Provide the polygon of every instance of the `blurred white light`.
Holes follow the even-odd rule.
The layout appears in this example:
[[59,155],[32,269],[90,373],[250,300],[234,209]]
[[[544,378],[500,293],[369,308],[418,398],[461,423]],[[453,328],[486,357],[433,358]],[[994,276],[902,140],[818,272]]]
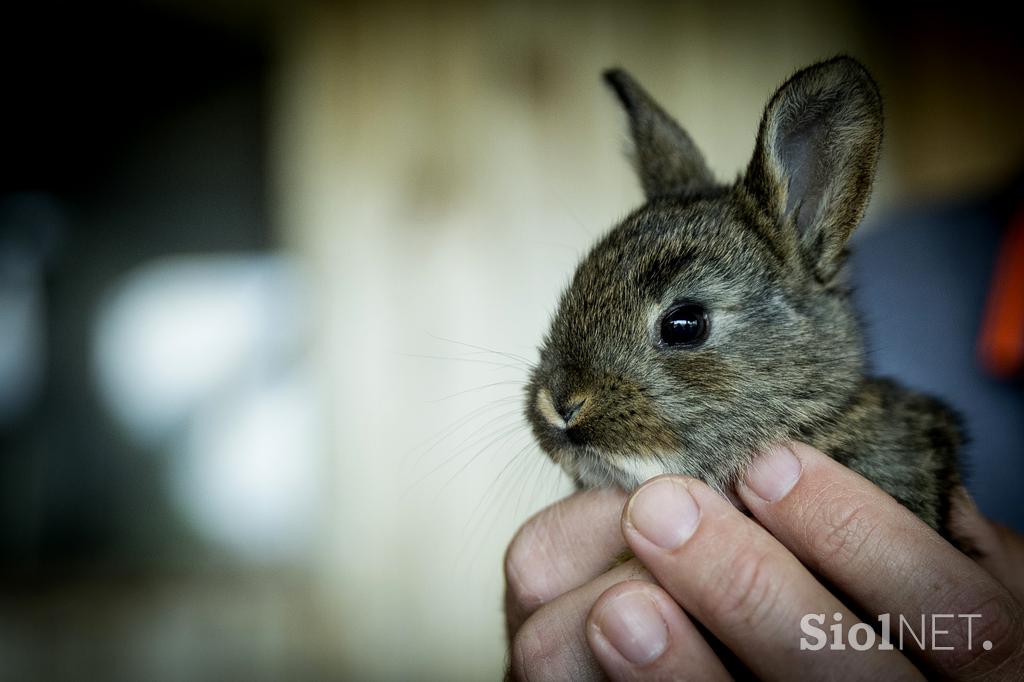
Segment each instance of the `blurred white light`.
[[186,518],[206,537],[254,561],[300,558],[310,547],[322,492],[322,422],[305,353],[310,331],[307,296],[299,271],[284,258],[271,256],[202,257],[164,259],[127,276],[101,306],[95,337],[95,370],[100,393],[116,420],[142,445],[170,456],[169,492]]
[[295,270],[283,258],[263,257],[198,257],[165,259],[142,269],[124,279],[100,309],[95,346],[95,363],[100,392],[115,416],[138,441],[151,444],[166,436],[205,400],[211,399],[226,386],[299,349],[307,331],[299,283]]
[[322,492],[318,453],[322,452],[320,413],[312,389],[312,379],[299,372],[247,394],[243,399],[201,416],[189,429],[173,470],[171,490],[181,509],[204,535],[253,560],[277,560],[300,555],[308,549],[315,530],[316,508]]

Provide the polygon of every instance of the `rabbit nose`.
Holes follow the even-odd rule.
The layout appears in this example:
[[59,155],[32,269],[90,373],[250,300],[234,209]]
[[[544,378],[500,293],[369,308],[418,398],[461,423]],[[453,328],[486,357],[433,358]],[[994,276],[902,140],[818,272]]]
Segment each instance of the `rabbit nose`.
[[574,420],[580,413],[583,407],[586,402],[586,398],[574,399],[563,402],[558,409],[558,412],[564,421],[567,427],[572,426]]
[[576,395],[565,399],[555,399],[547,388],[540,388],[537,393],[537,412],[551,425],[560,429],[567,429],[573,426],[580,418],[587,401],[587,396]]

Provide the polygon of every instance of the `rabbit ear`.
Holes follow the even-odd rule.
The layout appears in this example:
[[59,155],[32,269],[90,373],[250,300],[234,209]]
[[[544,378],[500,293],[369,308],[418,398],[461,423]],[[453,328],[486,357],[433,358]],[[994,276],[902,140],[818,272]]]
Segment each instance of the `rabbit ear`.
[[871,77],[860,63],[849,57],[839,57],[809,67],[797,73],[778,89],[769,102],[762,118],[754,154],[743,181],[745,186],[784,228],[793,229],[801,252],[823,282],[831,280],[841,264],[846,242],[860,221],[869,199],[882,136],[882,113],[879,92]]
[[614,90],[628,114],[634,147],[634,164],[646,197],[650,199],[682,193],[695,188],[714,184],[714,179],[707,167],[701,153],[687,134],[642,88],[629,74],[620,69],[612,69],[604,72],[604,79]]

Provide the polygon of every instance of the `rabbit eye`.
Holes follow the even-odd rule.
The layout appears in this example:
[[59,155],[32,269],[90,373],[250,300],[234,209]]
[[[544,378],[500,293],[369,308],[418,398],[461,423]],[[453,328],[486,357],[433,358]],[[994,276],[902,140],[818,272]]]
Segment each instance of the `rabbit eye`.
[[706,339],[709,331],[709,323],[707,313],[702,306],[694,304],[685,304],[671,310],[661,319],[660,332],[662,342],[668,346],[692,346],[700,343]]

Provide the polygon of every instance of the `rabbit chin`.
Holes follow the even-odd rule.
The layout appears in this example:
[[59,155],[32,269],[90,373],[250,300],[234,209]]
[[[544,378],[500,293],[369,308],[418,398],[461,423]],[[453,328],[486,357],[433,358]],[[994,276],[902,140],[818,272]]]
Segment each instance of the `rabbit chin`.
[[664,474],[682,475],[700,479],[716,490],[741,511],[746,513],[745,506],[736,494],[730,480],[723,480],[712,472],[701,470],[697,467],[686,467],[678,453],[668,459],[673,465],[668,467],[661,457],[657,461],[643,455],[618,453],[613,456],[590,447],[577,450],[560,451],[555,459],[580,487],[588,489],[615,486],[631,493],[648,480]]
[[666,468],[663,462],[639,455],[616,453],[612,455],[590,447],[563,451],[555,459],[572,478],[583,488],[596,488],[616,486],[630,493],[646,481],[657,476],[668,473],[676,473]]

